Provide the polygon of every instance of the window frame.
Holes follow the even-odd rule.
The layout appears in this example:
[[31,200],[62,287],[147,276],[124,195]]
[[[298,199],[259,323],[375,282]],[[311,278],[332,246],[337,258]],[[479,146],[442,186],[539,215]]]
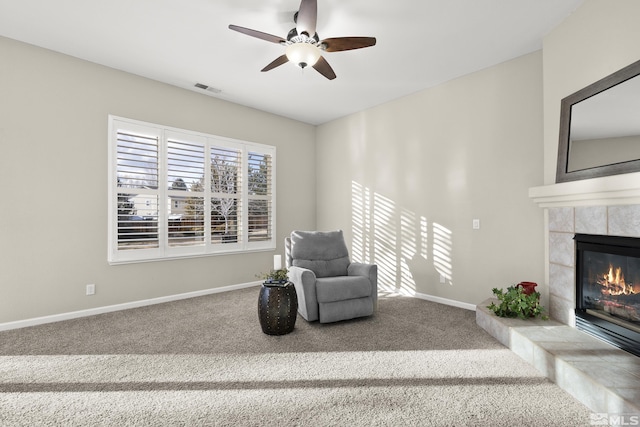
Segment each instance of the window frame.
[[[276,246],[276,147],[268,145],[150,123],[112,115],[108,115],[108,264],[119,264],[166,260],[274,250]],[[129,194],[137,193],[153,195],[157,195],[158,204],[157,225],[158,248],[123,249],[119,248],[118,231],[118,206],[119,196],[123,191],[118,184],[118,133],[129,132],[158,138],[158,189],[138,189],[124,191]],[[196,144],[202,144],[204,148],[204,189],[202,193],[188,191],[195,197],[203,197],[204,208],[204,241],[200,244],[184,246],[171,246],[169,240],[169,219],[172,203],[170,195],[177,190],[171,189],[168,180],[168,140],[181,140]],[[240,208],[237,214],[240,219],[237,224],[238,238],[234,241],[212,242],[211,223],[211,201],[214,197],[211,188],[211,153],[213,147],[236,150],[240,153],[238,199]],[[258,241],[250,241],[248,208],[251,197],[248,186],[249,156],[252,152],[271,158],[267,177],[270,194],[268,198],[269,212],[269,220],[267,227],[268,238]]]

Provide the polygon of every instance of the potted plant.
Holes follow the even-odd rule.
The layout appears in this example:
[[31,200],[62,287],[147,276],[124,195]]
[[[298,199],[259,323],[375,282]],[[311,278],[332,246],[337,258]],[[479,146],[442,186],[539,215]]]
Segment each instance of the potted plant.
[[285,286],[288,282],[288,273],[287,269],[273,269],[268,272],[258,275],[258,277],[264,280],[264,285],[277,286]]
[[536,317],[540,317],[544,320],[548,320],[548,316],[544,314],[545,309],[539,302],[540,296],[540,292],[532,292],[527,294],[522,286],[513,285],[509,287],[505,290],[496,288],[492,289],[493,294],[498,298],[499,304],[492,303],[487,307],[500,317],[505,317],[525,319]]

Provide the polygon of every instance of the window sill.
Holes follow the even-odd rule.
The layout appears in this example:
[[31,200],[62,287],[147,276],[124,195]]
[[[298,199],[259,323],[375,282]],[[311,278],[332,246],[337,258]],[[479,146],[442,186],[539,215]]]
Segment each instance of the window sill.
[[134,264],[156,262],[181,260],[186,259],[204,258],[229,255],[247,254],[252,253],[275,251],[276,247],[267,248],[245,249],[231,250],[222,252],[195,254],[172,255],[168,256],[148,257],[140,259],[114,260],[108,260],[108,265],[119,265]]

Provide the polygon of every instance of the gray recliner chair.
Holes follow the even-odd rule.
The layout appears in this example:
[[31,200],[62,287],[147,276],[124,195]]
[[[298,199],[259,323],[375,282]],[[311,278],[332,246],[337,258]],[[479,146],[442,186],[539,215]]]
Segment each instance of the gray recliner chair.
[[377,266],[372,264],[351,263],[342,230],[325,232],[311,231],[294,231],[285,240],[285,257],[289,280],[294,284],[298,299],[298,312],[308,321],[319,320],[321,324],[372,315],[377,307]]

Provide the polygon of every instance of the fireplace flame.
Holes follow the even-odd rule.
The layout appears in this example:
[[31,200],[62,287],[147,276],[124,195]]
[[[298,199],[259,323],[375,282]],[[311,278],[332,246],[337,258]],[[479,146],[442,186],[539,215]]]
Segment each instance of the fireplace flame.
[[596,282],[602,286],[601,293],[604,295],[618,296],[619,295],[631,295],[636,293],[634,290],[633,284],[628,284],[626,283],[620,267],[615,268],[610,264],[608,272],[603,274]]

